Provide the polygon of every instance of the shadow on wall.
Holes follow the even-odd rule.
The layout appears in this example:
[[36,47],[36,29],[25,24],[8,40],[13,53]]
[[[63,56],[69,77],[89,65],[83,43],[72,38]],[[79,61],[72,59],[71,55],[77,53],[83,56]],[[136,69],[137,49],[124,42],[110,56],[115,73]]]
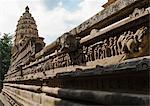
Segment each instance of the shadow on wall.
[[[2,91],[3,87],[3,83],[0,79],[0,94]],[[1,103],[0,105],[1,106]]]
[[149,98],[145,97],[147,98],[132,96],[134,97],[124,94],[120,93],[116,93],[110,94],[112,93],[103,92],[103,93],[101,92],[102,95],[100,95],[96,93],[88,91],[84,91],[82,92],[79,90],[75,92],[71,90],[70,90],[63,92],[65,91],[61,89],[58,91],[58,95],[61,95],[63,100],[59,101],[57,101],[55,102],[55,106],[79,106],[96,105],[103,105],[101,104],[106,105],[145,105],[149,104]]

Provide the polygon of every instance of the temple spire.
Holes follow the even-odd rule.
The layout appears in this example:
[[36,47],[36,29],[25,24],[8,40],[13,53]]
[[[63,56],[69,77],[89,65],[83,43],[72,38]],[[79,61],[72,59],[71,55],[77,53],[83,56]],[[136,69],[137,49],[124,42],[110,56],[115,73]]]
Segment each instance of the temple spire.
[[26,37],[38,37],[38,32],[36,23],[34,19],[31,14],[30,12],[29,14],[29,8],[30,7],[26,6],[25,11],[21,17],[20,18],[17,25],[16,32],[15,37],[16,35],[15,40],[15,44],[17,44]]
[[28,5],[25,9],[26,12],[29,12],[29,8]]

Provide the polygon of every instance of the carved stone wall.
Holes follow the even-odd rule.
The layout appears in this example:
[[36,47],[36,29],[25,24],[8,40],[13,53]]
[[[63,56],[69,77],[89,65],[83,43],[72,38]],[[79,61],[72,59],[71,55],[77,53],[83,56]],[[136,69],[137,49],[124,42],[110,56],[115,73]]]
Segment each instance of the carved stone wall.
[[[149,1],[145,0],[114,0],[108,2],[104,10],[103,10],[77,27],[59,37],[52,43],[45,47],[44,46],[43,38],[39,37],[34,19],[29,12],[29,8],[27,7],[25,12],[18,22],[15,44],[12,51],[12,62],[9,71],[5,76],[3,94],[10,100],[12,100],[11,104],[15,103],[17,105],[31,106],[36,104],[44,106],[50,105],[59,106],[68,104],[69,105],[102,105],[130,105],[135,104],[133,105],[141,104],[139,105],[149,104],[149,82],[150,54],[150,49],[149,23],[149,18],[150,12]],[[27,35],[31,33],[31,36]],[[108,96],[112,99],[107,98]]]

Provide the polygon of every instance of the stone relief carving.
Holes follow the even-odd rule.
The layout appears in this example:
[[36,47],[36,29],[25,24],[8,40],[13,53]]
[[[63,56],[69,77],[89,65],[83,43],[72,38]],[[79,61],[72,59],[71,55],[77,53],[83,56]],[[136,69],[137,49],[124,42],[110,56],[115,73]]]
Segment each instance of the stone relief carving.
[[88,47],[87,55],[87,59],[88,61],[92,61],[93,59],[92,60],[93,56],[93,50],[91,46]]
[[117,36],[115,36],[114,39],[113,46],[114,52],[114,56],[120,54],[118,53],[117,40]]
[[98,54],[98,59],[102,59],[103,57],[102,52],[102,48],[99,44],[98,46],[98,52],[97,50]]
[[110,51],[112,52],[110,53],[112,57],[113,55],[114,57],[114,53],[113,42],[114,39],[111,37],[109,39],[109,45],[108,46]]
[[87,50],[89,49],[85,46],[83,46],[83,61],[86,62],[88,61]]
[[94,60],[98,59],[98,55],[97,50],[98,52],[98,47],[95,47],[94,50]]
[[99,31],[98,29],[92,29],[90,33],[91,36],[93,36],[98,33],[96,32],[100,32]]
[[60,46],[61,46],[60,51],[64,51],[62,50],[66,51],[65,50],[69,52],[76,51],[79,45],[79,39],[78,39],[70,33],[68,32],[66,33],[65,33],[59,38]]
[[[127,32],[126,36],[123,35],[123,37],[124,39],[121,40],[121,53],[127,53],[125,52],[130,53],[138,52],[140,48],[139,47],[140,43],[143,41],[145,32],[146,32],[147,28],[148,27],[143,27],[139,29],[134,33],[130,31]],[[118,47],[119,48],[120,48],[119,44]],[[122,35],[120,36],[121,38],[122,36]]]
[[[49,59],[41,63],[36,63],[39,64],[32,67],[28,68],[27,67],[25,74],[34,74],[39,72],[43,72],[43,73],[46,77],[45,71],[50,70],[55,68],[66,67],[70,66],[75,64],[80,65],[80,63],[85,63],[89,61],[93,61],[99,59],[104,59],[111,56],[114,56],[125,53],[134,53],[140,51],[143,47],[144,46],[143,42],[145,42],[147,40],[145,36],[145,33],[147,29],[146,27],[143,27],[134,32],[130,31],[124,33],[120,36],[114,35],[109,38],[106,36],[107,38],[100,39],[102,40],[102,43],[95,46],[87,46],[87,47],[83,45],[83,49],[82,46],[80,49],[78,40],[72,35],[69,33],[65,33],[64,36],[60,37],[60,51],[62,52],[66,51],[67,52],[57,55],[57,54]],[[79,33],[90,27],[91,29],[92,27],[92,26],[98,22],[102,21],[104,19],[108,16],[116,12],[118,8],[119,10],[125,6],[122,6],[128,4],[128,1],[126,4],[126,0],[120,0],[122,1],[120,6],[116,5],[116,7],[110,7],[109,10],[105,11],[102,12],[96,15],[89,20],[84,23],[80,25],[80,27],[75,28],[74,33],[78,34]],[[33,30],[37,28],[35,26],[35,28],[31,26],[30,27],[26,26],[21,26],[24,28],[28,28],[32,27],[34,29],[22,30],[23,29],[17,31],[19,37],[21,35],[24,33],[31,33],[34,35],[38,34],[39,33],[35,30]],[[144,13],[145,10],[143,8],[141,9],[136,8],[132,14],[129,16],[132,18],[134,18]],[[94,29],[93,29],[90,34],[90,35],[94,36],[100,30]],[[24,45],[25,42],[21,42],[22,44],[20,45]],[[16,49],[15,51],[19,50],[16,46],[15,50]],[[15,76],[19,76],[18,72]],[[34,20],[32,24],[36,24],[34,22]],[[22,69],[21,71],[21,76],[22,74]],[[27,22],[26,22],[24,23],[29,23]]]
[[135,8],[132,14],[130,15],[129,16],[129,17],[134,18],[138,16],[139,16],[145,12],[145,9],[143,8],[141,9]]
[[[146,36],[147,27],[142,26],[144,27],[139,28],[135,33],[131,31],[124,32],[124,33],[119,36],[109,37],[109,38],[102,41],[101,42],[103,43],[97,44],[93,44],[96,46],[88,46],[90,47],[83,46],[83,51],[84,57],[86,60],[87,61],[92,61],[97,59],[101,59],[109,57],[118,55],[128,53],[128,54],[132,54],[136,52],[138,52],[142,49],[140,48],[145,46],[142,45],[141,47],[142,42],[147,42],[145,41],[149,39]],[[93,34],[93,29],[92,32]]]
[[127,5],[131,4],[134,0],[129,0],[131,1],[127,0],[120,0],[116,2],[115,5],[111,5],[110,7],[105,9],[102,11],[98,13],[94,16],[92,17],[88,20],[81,24],[77,27],[74,29],[72,29],[77,31],[75,31],[76,33],[74,34],[78,34],[90,27],[97,23],[98,22],[102,21],[104,19],[109,16],[113,14],[117,11],[123,8]]
[[[121,54],[128,53],[132,53],[140,51],[140,50],[143,46],[141,47],[140,45],[147,39],[145,36],[146,30],[147,32],[147,27],[144,27],[144,26],[135,31],[136,32],[129,31],[125,32],[119,36],[112,36],[108,38],[106,38],[98,43],[94,44],[94,47],[93,45],[80,47],[80,45],[77,39],[73,36],[68,33],[67,33],[62,37],[60,39],[59,38],[61,47],[59,50],[61,51],[59,55],[57,51],[57,53],[41,64],[34,68],[26,70],[27,72],[23,73],[26,74],[33,74],[39,72],[43,72],[44,76],[46,76],[46,75],[45,71],[57,68],[63,67],[67,67],[71,65],[80,65],[80,64],[99,59],[103,59],[108,57],[115,56]],[[98,30],[93,29],[91,32],[91,33],[93,36],[98,33]]]

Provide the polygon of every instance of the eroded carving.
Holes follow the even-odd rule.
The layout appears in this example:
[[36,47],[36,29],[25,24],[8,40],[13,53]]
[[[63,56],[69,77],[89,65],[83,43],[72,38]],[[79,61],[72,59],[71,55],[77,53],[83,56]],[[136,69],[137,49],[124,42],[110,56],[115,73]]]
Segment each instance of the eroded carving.
[[72,51],[76,51],[79,45],[79,39],[78,39],[70,33],[68,32],[69,33],[65,33],[59,38],[60,46],[61,46],[60,51],[63,51],[64,50],[72,52]]
[[[123,34],[123,38],[121,42],[121,51],[119,52],[124,53],[129,53],[127,52],[131,53],[138,52],[140,48],[139,46],[142,41],[146,39],[145,38],[144,35],[147,29],[147,27],[143,27],[139,29],[138,29],[134,35],[133,32],[129,31],[128,32],[125,37]],[[117,47],[120,48],[120,46]],[[120,37],[122,37],[121,35]]]
[[[122,54],[126,54],[126,53],[130,54],[134,54],[136,52],[140,52],[140,50],[144,47],[145,43],[143,42],[147,42],[148,39],[146,34],[145,34],[147,30],[147,27],[146,27],[142,26],[144,27],[139,28],[135,33],[131,31],[127,31],[122,34],[119,36],[109,37],[109,38],[102,41],[100,42],[102,43],[95,43],[92,47],[92,45],[88,47],[83,46],[83,51],[84,57],[85,57],[87,61],[92,61],[98,59],[103,59],[109,57],[118,55]],[[98,31],[94,29],[93,31],[92,29],[92,34],[97,34],[98,32]]]
[[139,8],[135,8],[133,12],[130,16],[132,18],[134,18],[141,15],[145,12],[145,9],[144,8],[140,9]]

